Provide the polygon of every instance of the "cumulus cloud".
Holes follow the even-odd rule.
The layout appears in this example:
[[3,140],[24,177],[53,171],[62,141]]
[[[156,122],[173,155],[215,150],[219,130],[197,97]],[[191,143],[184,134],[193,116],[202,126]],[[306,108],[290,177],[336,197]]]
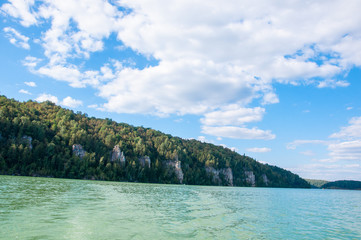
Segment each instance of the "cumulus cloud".
[[18,47],[20,47],[26,49],[30,49],[30,46],[28,42],[29,40],[29,38],[21,34],[16,30],[13,28],[10,27],[6,27],[3,29],[5,33],[5,36],[9,39],[10,43]]
[[260,148],[254,147],[255,148],[250,148],[246,149],[246,151],[251,152],[259,153],[263,153],[270,152],[271,150],[270,148],[264,147]]
[[201,123],[205,125],[241,125],[245,123],[261,121],[265,112],[265,109],[260,107],[252,108],[246,108],[235,106],[229,106],[228,108],[223,110],[215,111],[204,114],[204,118],[201,119]]
[[1,10],[2,10],[10,15],[15,18],[19,19],[21,24],[26,27],[30,26],[37,23],[36,15],[37,14],[32,11],[32,6],[34,5],[35,1],[36,0],[9,0],[9,3],[6,3],[1,6]]
[[32,95],[29,91],[22,89],[21,90],[20,88],[19,93],[30,95]]
[[22,62],[23,65],[27,67],[28,67],[31,72],[35,72],[35,68],[42,60],[38,58],[31,56],[27,56]]
[[338,81],[331,79],[327,79],[329,80],[326,80],[319,82],[318,86],[316,87],[321,88],[330,88],[343,87],[347,87],[351,84],[349,82],[340,80]]
[[198,136],[197,140],[204,143],[210,143],[214,144],[214,142],[210,140],[209,140],[204,136]]
[[35,100],[39,102],[50,101],[56,104],[59,104],[66,107],[75,108],[83,105],[83,102],[80,100],[74,99],[71,97],[70,96],[66,97],[61,101],[59,101],[58,97],[51,95],[52,94],[42,93],[44,94],[40,94]]
[[57,104],[58,104],[59,101],[57,97],[50,94],[42,93],[44,94],[40,94],[35,100],[39,102],[49,101],[54,103]]
[[349,122],[349,126],[343,127],[342,127],[340,131],[331,135],[330,134],[330,138],[352,139],[361,139],[361,117],[352,117]]
[[[348,121],[348,126],[342,127],[340,131],[332,134],[328,137],[334,140],[296,140],[288,144],[286,148],[295,150],[298,146],[306,144],[322,144],[328,147],[327,148],[329,158],[323,159],[317,161],[323,164],[328,163],[334,163],[346,165],[350,165],[349,161],[354,162],[361,162],[361,117],[353,117]],[[313,155],[312,151],[308,150],[300,153],[308,156]],[[351,163],[354,164],[360,164],[358,163]]]
[[220,110],[214,111],[204,114],[204,118],[200,120],[202,124],[202,132],[207,134],[212,135],[219,137],[223,137],[239,139],[259,139],[270,140],[275,138],[275,135],[270,132],[272,131],[266,131],[255,128],[250,129],[245,126],[245,122],[246,123],[261,121],[265,112],[264,108],[257,107],[253,108],[247,108],[241,107],[237,105],[230,105]]
[[[174,1],[143,0],[130,0],[114,1],[92,0],[73,1],[69,0],[40,1],[35,4],[34,0],[13,0],[1,6],[1,10],[10,17],[18,19],[23,26],[43,26],[43,30],[38,37],[44,52],[44,61],[28,56],[23,63],[34,73],[67,82],[72,87],[93,87],[106,102],[101,108],[111,112],[151,114],[161,116],[192,114],[203,116],[201,121],[203,133],[221,137],[256,139],[272,139],[276,136],[268,130],[249,128],[245,124],[262,120],[265,105],[278,103],[279,99],[273,87],[274,83],[293,84],[310,84],[319,87],[346,87],[350,84],[342,79],[334,79],[354,66],[361,66],[361,30],[359,26],[361,16],[358,11],[361,7],[361,1],[349,1],[307,2],[300,0],[285,3],[264,0],[255,2],[245,1],[197,1],[185,0],[177,3],[175,8]],[[95,52],[99,53],[108,48],[106,40],[113,36],[121,46],[119,59],[106,59],[95,68],[86,68],[87,64],[77,64],[79,59],[86,63]],[[142,56],[149,62],[143,67],[124,63],[123,51],[132,52],[134,56]]]
[[82,104],[84,103],[80,100],[73,99],[73,98],[69,96],[65,98],[60,102],[61,105],[72,108],[76,108],[76,107],[84,105]]
[[203,133],[219,137],[223,137],[237,139],[254,139],[271,140],[277,137],[268,130],[267,131],[256,128],[249,128],[230,126],[202,126],[202,131]]

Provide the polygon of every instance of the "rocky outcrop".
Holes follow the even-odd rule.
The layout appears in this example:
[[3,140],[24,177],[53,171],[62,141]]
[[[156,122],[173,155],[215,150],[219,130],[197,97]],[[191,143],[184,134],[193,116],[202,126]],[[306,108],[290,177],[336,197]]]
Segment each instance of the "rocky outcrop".
[[262,174],[262,178],[265,185],[268,186],[269,182],[269,181],[266,174]]
[[121,164],[125,164],[125,160],[126,161],[124,153],[121,151],[119,146],[117,144],[113,149],[111,153],[111,162],[117,162]]
[[22,143],[26,145],[31,149],[33,148],[32,143],[32,137],[25,135],[24,135],[21,140]]
[[233,176],[232,169],[228,167],[229,168],[223,168],[218,170],[212,167],[207,166],[205,169],[207,173],[207,174],[212,176],[212,182],[219,185],[223,184],[222,181],[222,177],[226,183],[226,185],[231,186],[233,186]]
[[224,168],[220,170],[220,174],[223,175],[224,179],[228,182],[228,186],[233,186],[233,175],[232,170],[229,166],[228,168]]
[[73,154],[77,156],[82,159],[85,155],[86,151],[83,149],[82,145],[78,144],[74,144],[72,147]]
[[254,171],[245,171],[244,173],[246,178],[246,182],[252,186],[253,187],[257,186],[256,185],[255,176],[253,172]]
[[150,158],[148,157],[150,156],[142,156],[141,158],[140,156],[138,160],[140,165],[141,166],[143,167],[148,166],[148,168],[150,168],[151,162]]
[[167,167],[169,167],[173,169],[177,178],[180,184],[181,183],[182,185],[184,176],[181,166],[181,161],[178,160],[178,158],[177,156],[174,160],[170,160],[165,162]]

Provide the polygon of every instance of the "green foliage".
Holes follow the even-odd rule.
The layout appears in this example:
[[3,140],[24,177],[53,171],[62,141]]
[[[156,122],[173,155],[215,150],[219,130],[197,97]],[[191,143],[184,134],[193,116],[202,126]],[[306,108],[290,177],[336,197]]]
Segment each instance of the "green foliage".
[[[179,183],[174,171],[167,166],[166,162],[178,159],[181,163],[182,170],[184,174],[183,184],[213,185],[212,177],[207,174],[205,167],[211,167],[215,169],[231,168],[233,173],[233,185],[238,186],[250,186],[245,177],[245,171],[252,171],[256,179],[256,186],[281,187],[309,187],[308,183],[295,174],[280,168],[259,163],[251,158],[234,152],[227,148],[193,140],[187,140],[170,136],[149,128],[136,127],[123,123],[117,123],[109,119],[89,118],[86,114],[78,113],[60,107],[50,102],[39,103],[31,101],[22,103],[0,95],[0,174],[11,174],[37,176],[46,176],[70,178],[108,180],[117,181],[133,181],[157,183]],[[111,161],[111,153],[114,145],[118,145],[126,157],[125,164]],[[81,158],[73,154],[72,148],[73,144],[80,144],[87,153]],[[138,159],[142,156],[149,156],[151,160],[150,167],[142,165]],[[267,175],[268,183],[264,182],[263,175]],[[222,175],[221,185],[227,184]],[[26,137],[31,137],[31,142],[26,141]]]
[[332,189],[342,189],[357,190],[361,190],[361,181],[344,180],[340,180],[340,181],[329,182],[321,186],[321,188]]
[[311,186],[313,188],[320,188],[325,184],[329,182],[325,180],[306,179],[305,179]]

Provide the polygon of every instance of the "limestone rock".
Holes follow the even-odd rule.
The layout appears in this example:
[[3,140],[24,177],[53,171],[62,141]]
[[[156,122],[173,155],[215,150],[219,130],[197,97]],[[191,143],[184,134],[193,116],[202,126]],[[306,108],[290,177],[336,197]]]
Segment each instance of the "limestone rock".
[[139,160],[139,164],[143,167],[148,166],[148,168],[150,168],[151,162],[150,158],[148,157],[150,156],[141,156],[143,157],[139,157],[138,162]]
[[111,155],[111,162],[118,162],[122,164],[125,164],[125,159],[126,161],[124,153],[121,151],[119,146],[117,144],[113,149]]
[[82,145],[78,144],[74,144],[72,147],[73,154],[77,156],[82,159],[85,155],[86,151],[83,149]]
[[205,169],[207,173],[208,174],[212,176],[212,182],[218,184],[222,184],[222,181],[220,176],[223,176],[223,178],[227,183],[228,186],[233,186],[233,175],[232,170],[230,167],[226,168],[221,168],[223,169],[218,170],[212,167],[207,166]]
[[182,184],[184,176],[181,166],[181,161],[178,160],[178,157],[177,157],[173,160],[166,161],[166,165],[169,167],[173,168],[174,171],[176,175],[178,180],[180,181],[178,182]]
[[228,186],[233,186],[233,175],[232,170],[229,166],[228,168],[224,168],[220,170],[220,174],[222,174],[223,175],[225,180],[228,182]]
[[262,177],[263,181],[266,186],[268,186],[269,182],[269,181],[266,174],[263,174]]
[[257,186],[256,185],[255,179],[255,175],[254,175],[253,171],[245,171],[246,181],[248,183],[253,187]]

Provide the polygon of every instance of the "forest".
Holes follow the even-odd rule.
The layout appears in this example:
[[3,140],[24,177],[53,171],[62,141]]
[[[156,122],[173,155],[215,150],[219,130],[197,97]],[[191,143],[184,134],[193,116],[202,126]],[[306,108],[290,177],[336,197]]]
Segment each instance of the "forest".
[[328,189],[340,189],[357,190],[361,190],[361,181],[345,180],[338,180],[340,181],[329,182],[321,186],[321,188]]
[[310,184],[297,175],[276,166],[261,163],[247,156],[239,154],[227,148],[194,140],[190,140],[172,136],[150,128],[137,127],[124,123],[118,123],[109,119],[101,119],[90,117],[86,114],[62,108],[49,101],[39,103],[34,101],[20,102],[0,95],[0,174],[65,178],[119,181],[203,185],[278,187],[290,187],[309,188]]

